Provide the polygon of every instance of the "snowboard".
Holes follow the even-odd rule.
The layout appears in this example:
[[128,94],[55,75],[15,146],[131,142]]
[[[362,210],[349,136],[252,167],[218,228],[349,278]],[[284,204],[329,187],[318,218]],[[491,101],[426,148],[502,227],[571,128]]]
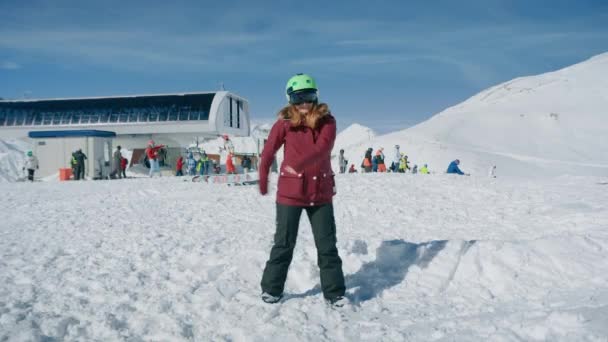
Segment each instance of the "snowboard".
[[246,174],[223,174],[195,176],[192,179],[193,182],[205,182],[211,184],[217,184],[240,185],[253,185],[259,183],[258,173],[248,173]]

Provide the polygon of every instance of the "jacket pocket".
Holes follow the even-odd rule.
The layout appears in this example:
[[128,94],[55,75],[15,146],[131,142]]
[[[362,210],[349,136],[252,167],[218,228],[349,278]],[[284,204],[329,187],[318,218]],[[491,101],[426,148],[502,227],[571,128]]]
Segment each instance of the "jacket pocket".
[[332,196],[336,194],[336,188],[334,176],[334,173],[330,171],[331,172],[324,172],[319,175],[318,187],[318,191],[321,195],[326,196]]
[[301,173],[297,175],[289,174],[286,172],[281,172],[278,181],[278,195],[284,197],[295,199],[301,199],[304,195],[304,175]]

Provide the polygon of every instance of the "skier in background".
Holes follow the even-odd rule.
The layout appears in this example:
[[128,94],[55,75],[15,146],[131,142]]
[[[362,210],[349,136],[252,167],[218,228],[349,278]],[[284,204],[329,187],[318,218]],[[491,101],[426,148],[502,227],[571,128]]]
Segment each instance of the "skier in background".
[[75,180],[84,180],[85,178],[85,161],[88,157],[83,153],[81,149],[79,149],[75,152],[74,156],[76,160],[76,169]]
[[363,172],[367,173],[372,172],[372,153],[373,149],[371,147],[366,150],[365,154],[361,167],[363,168]]
[[34,180],[34,176],[35,170],[39,169],[39,164],[38,159],[35,155],[34,157],[32,150],[28,151],[27,150],[26,157],[27,155],[25,162],[23,169],[23,170],[27,170],[28,174],[28,180],[33,182]]
[[424,164],[422,168],[419,171],[419,173],[424,174],[429,174],[429,172],[427,164]]
[[127,178],[126,175],[126,169],[128,165],[128,159],[123,157],[121,159],[121,170],[123,178]]
[[159,154],[159,150],[165,146],[161,145],[156,146],[154,141],[150,140],[146,149],[146,155],[150,164],[149,177],[153,177],[154,173],[158,173],[161,178],[162,176],[158,158]]
[[277,151],[284,145],[284,159],[280,167],[276,203],[276,231],[274,237],[274,243],[261,280],[262,300],[267,303],[277,303],[283,295],[284,285],[293,254],[302,211],[306,211],[311,225],[317,251],[322,291],[325,299],[332,305],[338,307],[343,306],[347,301],[345,297],[345,286],[341,260],[336,247],[336,229],[332,199],[335,193],[335,185],[331,169],[331,152],[336,138],[336,122],[327,105],[318,102],[316,81],[306,74],[297,74],[288,81],[286,89],[289,104],[279,112],[279,117],[272,128],[262,154],[259,169],[259,187],[261,195],[266,195],[268,191],[268,175]]
[[183,176],[183,170],[182,172],[183,164],[183,156],[180,155],[176,162],[176,176]]
[[188,173],[190,176],[194,176],[195,175],[197,162],[194,158],[192,153],[191,152],[188,154],[187,163],[187,167]]
[[246,155],[242,157],[241,164],[244,173],[248,173],[251,169],[251,158],[248,156]]
[[496,178],[496,165],[493,165],[490,169],[489,173],[489,177],[492,178]]
[[121,147],[119,144],[113,154],[113,170],[110,174],[109,176],[111,179],[122,178],[122,166],[121,168],[122,160]]
[[401,159],[400,147],[398,144],[394,146],[393,159],[391,166],[391,171],[394,172],[398,172],[399,170],[400,161]]
[[385,160],[385,157],[383,151],[384,150],[383,147],[380,147],[378,151],[377,150],[375,158],[376,160],[377,168],[377,172],[386,172],[386,168],[384,158]]
[[451,174],[465,175],[469,176],[469,174],[466,174],[460,170],[458,166],[460,163],[461,162],[457,159],[450,163],[446,172],[446,173]]
[[232,142],[227,134],[225,134],[222,136],[224,140],[224,144],[223,148],[219,148],[221,153],[222,151],[226,153],[226,161],[225,159],[226,173],[228,174],[232,174],[236,173],[235,171],[235,167],[233,159],[234,157],[234,146]]
[[338,158],[340,173],[342,174],[346,172],[346,170],[348,162],[345,157],[344,154],[344,149],[341,149],[339,152],[339,158]]

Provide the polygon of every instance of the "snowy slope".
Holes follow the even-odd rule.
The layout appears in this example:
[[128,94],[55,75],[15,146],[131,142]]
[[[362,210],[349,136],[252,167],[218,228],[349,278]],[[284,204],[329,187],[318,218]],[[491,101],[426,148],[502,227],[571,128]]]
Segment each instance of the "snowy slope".
[[[420,165],[426,163],[436,172],[445,172],[450,160],[461,159],[461,169],[474,174],[485,176],[492,165],[498,165],[498,175],[531,178],[567,174],[608,176],[608,126],[606,122],[608,103],[608,67],[608,53],[591,58],[586,61],[557,71],[535,76],[519,78],[488,89],[453,107],[449,108],[426,121],[408,129],[376,137],[370,141],[349,146],[350,158],[358,167],[366,149],[384,147],[386,157],[392,162],[394,145],[399,144],[412,163]],[[335,147],[332,154],[337,155],[338,151]]]
[[[113,181],[18,183],[0,183],[2,218],[0,229],[0,340],[17,341],[63,340],[230,341],[483,341],[605,341],[608,337],[608,197],[606,179],[587,177],[567,177],[529,181],[441,175],[362,174],[338,176],[335,203],[339,252],[343,260],[348,296],[354,304],[338,311],[327,308],[321,296],[314,244],[307,219],[303,216],[296,250],[286,285],[286,299],[279,305],[267,305],[259,299],[259,282],[274,234],[274,196],[259,196],[256,187],[232,187],[186,182],[177,177]],[[273,177],[270,194],[277,187]]]
[[608,144],[605,138],[608,134],[608,127],[606,123],[608,103],[608,79],[603,75],[608,75],[608,52],[578,64],[557,71],[535,76],[518,78],[483,91],[464,102],[440,113],[429,120],[407,130],[407,135],[469,151],[488,153],[542,166],[564,170],[570,169],[572,174],[606,173],[608,169]]

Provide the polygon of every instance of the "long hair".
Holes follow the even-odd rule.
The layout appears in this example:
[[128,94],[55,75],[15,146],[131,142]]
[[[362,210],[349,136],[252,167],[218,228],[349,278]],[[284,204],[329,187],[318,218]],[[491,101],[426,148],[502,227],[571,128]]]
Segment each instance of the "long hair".
[[282,119],[290,120],[292,126],[295,127],[302,125],[314,129],[318,127],[320,120],[330,113],[328,105],[324,103],[314,104],[310,111],[306,114],[300,114],[295,105],[288,105],[280,110],[277,116]]

